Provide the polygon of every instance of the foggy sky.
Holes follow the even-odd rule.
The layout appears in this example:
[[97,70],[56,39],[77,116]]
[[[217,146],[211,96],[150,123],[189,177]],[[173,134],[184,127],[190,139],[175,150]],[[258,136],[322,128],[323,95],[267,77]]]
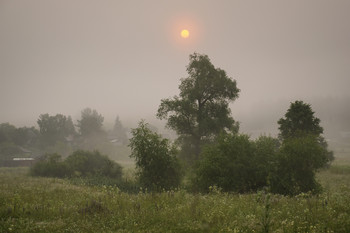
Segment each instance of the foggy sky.
[[[342,100],[350,97],[350,1],[332,0],[279,0],[249,1],[243,0],[199,1],[179,0],[174,1],[90,0],[0,0],[0,123],[7,122],[17,125],[35,125],[39,115],[45,113],[70,115],[77,120],[83,107],[91,107],[104,115],[107,121],[113,121],[118,114],[123,122],[136,121],[142,118],[154,118],[161,99],[177,95],[180,78],[187,77],[186,69],[189,55],[194,52],[207,54],[215,66],[225,70],[229,76],[235,79],[241,91],[240,96],[232,105],[233,116],[247,129],[255,127],[250,119],[259,119],[260,128],[267,122],[275,121],[276,116],[282,117],[292,101],[300,99],[315,105],[325,99]],[[186,27],[190,32],[190,38],[180,39],[180,31]],[[327,106],[319,109],[327,113]]]

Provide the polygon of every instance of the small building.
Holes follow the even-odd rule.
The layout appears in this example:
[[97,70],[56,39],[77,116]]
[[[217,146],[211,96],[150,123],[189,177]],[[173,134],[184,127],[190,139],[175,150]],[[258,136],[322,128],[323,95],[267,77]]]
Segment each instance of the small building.
[[14,158],[11,160],[3,161],[3,163],[4,167],[29,167],[33,165],[36,161],[34,158]]

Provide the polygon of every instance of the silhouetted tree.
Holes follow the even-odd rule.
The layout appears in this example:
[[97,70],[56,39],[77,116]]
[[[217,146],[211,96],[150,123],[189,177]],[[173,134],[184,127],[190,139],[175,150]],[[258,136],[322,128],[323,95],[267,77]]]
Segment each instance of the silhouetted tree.
[[293,103],[291,103],[290,107],[285,115],[285,118],[282,118],[278,121],[280,133],[279,136],[281,140],[284,140],[293,137],[297,137],[302,136],[306,134],[310,134],[314,135],[318,137],[323,133],[323,129],[320,125],[320,119],[314,116],[314,112],[312,110],[310,105],[305,103],[302,101],[296,101]]
[[318,142],[324,149],[328,151],[327,153],[329,162],[333,161],[334,157],[333,152],[328,150],[328,145],[326,141],[322,135],[323,133],[323,129],[320,125],[320,119],[314,116],[314,112],[312,109],[310,104],[307,104],[302,101],[296,101],[293,103],[291,103],[290,107],[287,111],[284,118],[282,118],[278,121],[280,133],[279,136],[280,140],[284,141],[284,140],[292,138],[303,137],[311,135],[317,138]]
[[276,157],[276,161],[271,173],[270,180],[270,187],[272,192],[283,194],[294,195],[303,192],[313,191],[316,192],[320,191],[321,186],[315,181],[315,174],[318,169],[324,167],[332,161],[334,157],[332,152],[327,150],[327,144],[322,135],[323,129],[320,125],[320,119],[315,117],[310,105],[306,104],[302,101],[295,101],[286,112],[285,118],[281,118],[278,122],[280,131],[279,137],[282,143],[280,150]]
[[181,80],[180,88],[180,95],[176,96],[171,99],[163,99],[158,109],[157,117],[160,119],[167,119],[167,126],[176,131],[179,136],[179,141],[183,144],[183,149],[187,149],[186,153],[188,157],[192,157],[197,161],[203,142],[211,140],[223,131],[238,131],[238,125],[230,115],[229,102],[233,101],[238,97],[239,89],[237,88],[236,81],[228,77],[225,71],[219,68],[215,68],[208,56],[195,53],[190,56],[190,61],[187,67],[188,77]]

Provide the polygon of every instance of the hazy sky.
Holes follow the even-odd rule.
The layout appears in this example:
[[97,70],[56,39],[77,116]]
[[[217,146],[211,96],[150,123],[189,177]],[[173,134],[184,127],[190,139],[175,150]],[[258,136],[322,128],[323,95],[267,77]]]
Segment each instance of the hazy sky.
[[[241,91],[239,99],[232,105],[233,115],[244,125],[250,116],[265,118],[276,103],[284,105],[281,113],[285,112],[290,102],[299,99],[308,100],[350,97],[350,1],[346,0],[255,0],[226,0],[198,1],[180,0],[173,1],[137,0],[0,0],[0,121],[20,125],[34,125],[39,115],[43,113],[71,115],[75,119],[79,118],[81,110],[86,107],[93,108],[112,121],[118,114],[123,122],[154,116],[162,98],[177,95],[180,79],[187,76],[186,69],[189,54],[195,52],[207,54],[215,66],[223,69],[236,80]],[[190,37],[186,39],[180,38],[180,31],[185,28],[190,31]],[[260,106],[269,106],[266,110]]]

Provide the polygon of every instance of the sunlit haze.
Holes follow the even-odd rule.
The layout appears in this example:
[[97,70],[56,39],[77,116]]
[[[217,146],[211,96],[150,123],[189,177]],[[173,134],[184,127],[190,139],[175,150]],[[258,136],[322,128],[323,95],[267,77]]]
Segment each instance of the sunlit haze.
[[145,119],[155,124],[164,124],[154,117],[161,99],[178,95],[180,79],[187,77],[186,68],[189,61],[189,55],[195,52],[208,55],[214,65],[226,71],[229,76],[237,80],[240,96],[231,106],[232,114],[241,124],[241,131],[254,135],[264,133],[276,134],[277,120],[282,117],[292,101],[301,100],[311,104],[316,114],[325,125],[325,131],[339,130],[350,131],[350,124],[340,120],[349,117],[350,57],[350,1],[337,0],[251,1],[240,0],[204,1],[190,1],[186,0],[168,1],[153,0],[145,1],[101,1],[84,0],[68,1],[26,0],[10,1],[0,0],[0,123],[7,122],[20,126],[35,126],[39,115],[45,113],[70,115],[75,122],[80,116],[80,111],[87,107],[95,109],[105,117],[105,124],[112,124],[117,114],[127,126],[135,126],[140,119]]

